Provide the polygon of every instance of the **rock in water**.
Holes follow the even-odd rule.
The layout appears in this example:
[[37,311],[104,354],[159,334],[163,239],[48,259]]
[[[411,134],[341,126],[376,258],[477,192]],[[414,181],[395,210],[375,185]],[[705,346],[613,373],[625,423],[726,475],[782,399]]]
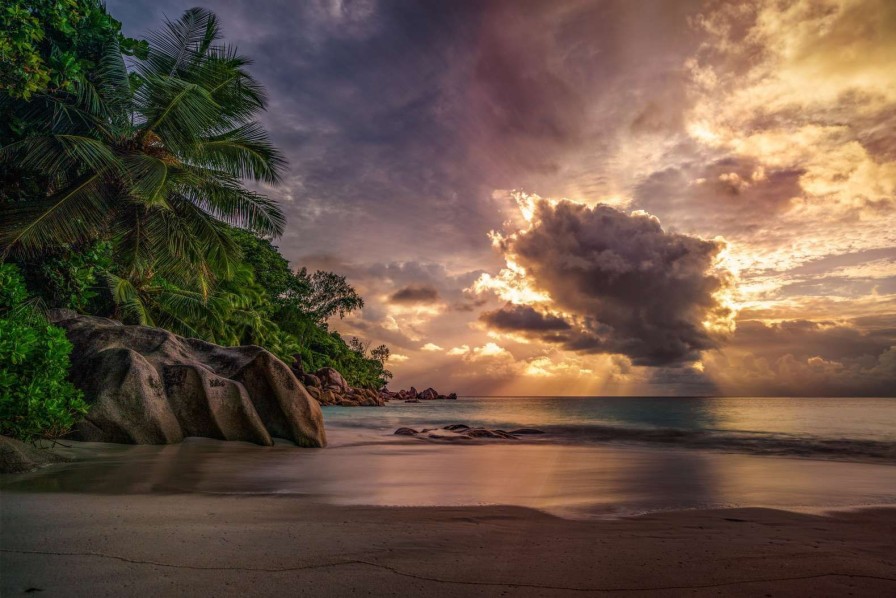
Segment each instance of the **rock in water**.
[[438,399],[439,395],[437,391],[430,387],[418,394],[418,398],[422,400],[433,400]]
[[0,435],[0,473],[20,473],[30,471],[46,465],[67,460],[44,449],[40,449],[16,439]]
[[78,315],[61,310],[49,314],[55,325],[62,327],[73,345],[71,379],[82,390],[91,407],[86,417],[74,427],[75,437],[90,441],[148,444],[177,443],[187,436],[201,436],[226,440],[240,440],[271,446],[272,436],[288,439],[301,446],[322,447],[327,444],[320,407],[286,364],[258,346],[223,347],[199,340],[180,337],[162,329],[140,326],[127,326],[109,319]]

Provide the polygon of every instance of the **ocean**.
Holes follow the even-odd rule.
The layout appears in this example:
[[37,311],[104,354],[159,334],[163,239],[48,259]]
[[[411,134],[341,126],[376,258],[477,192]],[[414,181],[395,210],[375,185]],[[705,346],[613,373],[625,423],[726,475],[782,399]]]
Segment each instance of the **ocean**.
[[471,426],[510,431],[519,428],[537,428],[547,434],[525,438],[529,442],[575,444],[618,443],[710,449],[722,451],[860,461],[883,461],[896,463],[896,398],[844,398],[602,397],[464,397],[459,400],[412,403],[392,403],[385,409],[359,413],[356,408],[327,407],[324,411],[328,429],[355,432],[369,441],[390,433],[399,427],[436,428],[459,423]]
[[[391,404],[380,408],[323,408],[330,445],[325,449],[298,449],[284,441],[272,447],[192,438],[178,445],[144,446],[74,443],[68,449],[79,461],[9,478],[0,483],[3,491],[100,493],[104,494],[199,493],[214,495],[274,495],[330,504],[422,507],[433,506],[518,505],[573,519],[614,518],[661,511],[735,507],[764,507],[813,512],[896,504],[896,398],[843,398],[463,397],[457,400]],[[546,433],[513,440],[444,441],[393,435],[398,427],[437,428],[457,423],[494,429],[537,428]]]

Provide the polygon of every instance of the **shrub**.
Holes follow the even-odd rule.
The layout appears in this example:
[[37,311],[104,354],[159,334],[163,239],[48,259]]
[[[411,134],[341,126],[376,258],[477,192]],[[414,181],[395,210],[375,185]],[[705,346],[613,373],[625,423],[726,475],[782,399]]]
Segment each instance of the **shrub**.
[[71,427],[88,409],[81,392],[66,380],[72,346],[61,329],[51,325],[32,307],[27,304],[27,294],[22,276],[16,267],[10,264],[0,264],[0,434],[31,441],[38,438],[59,438],[65,435]]
[[16,262],[25,278],[28,291],[50,308],[67,308],[78,312],[99,315],[109,315],[112,310],[111,296],[105,274],[113,270],[112,245],[109,241],[96,241],[89,244],[51,251],[26,259],[21,258]]

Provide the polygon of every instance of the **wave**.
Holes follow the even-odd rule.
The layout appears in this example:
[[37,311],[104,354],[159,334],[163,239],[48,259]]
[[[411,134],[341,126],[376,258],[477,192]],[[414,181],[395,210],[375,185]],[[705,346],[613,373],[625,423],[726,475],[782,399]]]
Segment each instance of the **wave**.
[[896,442],[865,439],[843,438],[823,438],[808,436],[792,436],[762,433],[675,429],[637,428],[600,425],[576,425],[572,426],[542,426],[544,441],[581,443],[630,442],[642,444],[656,444],[758,454],[848,460],[884,461],[896,464]]
[[[545,434],[519,436],[519,440],[526,443],[581,444],[624,443],[651,446],[665,446],[751,454],[797,457],[832,460],[882,462],[896,465],[896,442],[869,439],[816,437],[727,430],[703,430],[614,426],[599,424],[553,425],[532,426],[487,424],[481,426],[476,421],[464,421],[469,426],[510,431],[522,427],[536,427]],[[349,424],[341,422],[333,427],[359,431],[363,429],[372,434],[365,434],[364,444],[376,444],[379,438],[384,441],[398,440],[391,435],[397,427],[414,424],[396,423],[386,429],[381,421],[356,421]],[[489,444],[502,441],[476,439],[464,444]],[[427,428],[441,428],[447,424],[443,422],[428,422]],[[427,439],[438,444],[439,439]]]

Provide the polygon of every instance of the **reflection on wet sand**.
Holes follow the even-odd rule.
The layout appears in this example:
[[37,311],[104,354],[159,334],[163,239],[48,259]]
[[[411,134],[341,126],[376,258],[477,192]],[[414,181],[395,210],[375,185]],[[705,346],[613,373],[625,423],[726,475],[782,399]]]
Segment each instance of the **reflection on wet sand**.
[[111,494],[182,493],[294,495],[326,503],[416,506],[502,504],[532,507],[567,517],[611,516],[661,510],[735,506],[812,507],[842,507],[896,502],[896,477],[887,465],[831,462],[719,453],[681,449],[653,449],[621,446],[517,445],[449,446],[397,443],[319,450],[297,449],[286,444],[268,447],[191,438],[178,446],[130,446],[75,444],[67,451],[81,460],[7,478],[0,485],[5,491],[60,492]]

